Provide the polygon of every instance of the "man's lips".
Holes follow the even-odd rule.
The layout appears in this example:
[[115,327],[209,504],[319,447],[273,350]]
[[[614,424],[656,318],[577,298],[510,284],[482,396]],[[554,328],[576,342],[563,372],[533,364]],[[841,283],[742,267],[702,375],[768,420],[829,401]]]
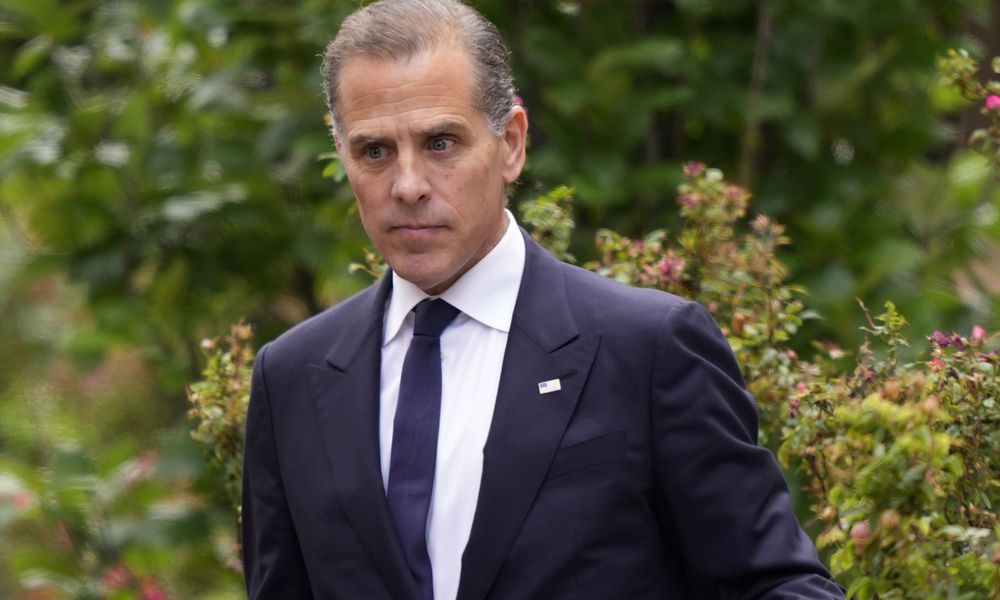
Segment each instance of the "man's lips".
[[441,225],[425,224],[403,224],[390,227],[390,231],[417,232],[424,231],[428,231],[445,228]]
[[404,223],[401,225],[393,225],[390,229],[433,229],[438,227],[442,227],[442,225],[434,225],[427,223]]
[[402,239],[414,242],[421,242],[436,238],[439,234],[445,230],[444,226],[439,225],[421,224],[406,224],[394,226],[390,228],[389,233]]

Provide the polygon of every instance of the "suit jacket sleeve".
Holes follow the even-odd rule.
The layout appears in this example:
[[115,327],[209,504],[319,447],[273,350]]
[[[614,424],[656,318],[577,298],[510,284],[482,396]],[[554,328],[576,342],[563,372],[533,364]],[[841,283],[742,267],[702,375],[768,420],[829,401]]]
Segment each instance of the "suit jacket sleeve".
[[726,339],[705,309],[691,302],[676,305],[664,316],[654,350],[651,401],[655,471],[660,522],[680,542],[685,571],[699,598],[843,599],[843,592],[819,561],[814,546],[795,518],[781,471],[769,451],[757,445],[757,411],[753,400],[745,389],[740,371]]
[[313,597],[294,524],[291,519],[282,481],[265,376],[265,360],[267,349],[266,345],[258,354],[253,370],[250,399],[246,423],[246,439],[244,457],[242,523],[242,547],[245,576],[249,598],[255,600],[286,598],[308,599]]

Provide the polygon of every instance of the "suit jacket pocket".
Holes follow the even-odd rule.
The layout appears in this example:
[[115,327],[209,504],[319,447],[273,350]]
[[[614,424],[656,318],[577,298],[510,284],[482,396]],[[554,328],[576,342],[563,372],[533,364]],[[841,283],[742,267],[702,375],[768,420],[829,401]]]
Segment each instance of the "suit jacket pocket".
[[547,479],[553,479],[623,458],[625,452],[625,441],[623,429],[615,429],[567,447],[559,449],[548,472]]

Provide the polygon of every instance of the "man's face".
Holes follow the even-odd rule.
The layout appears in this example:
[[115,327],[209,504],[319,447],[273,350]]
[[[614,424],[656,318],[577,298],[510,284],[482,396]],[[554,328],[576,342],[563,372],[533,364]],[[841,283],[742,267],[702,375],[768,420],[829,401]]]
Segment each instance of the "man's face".
[[527,121],[523,108],[515,106],[500,137],[489,130],[485,116],[474,107],[472,67],[463,49],[446,45],[405,60],[382,61],[359,56],[346,60],[341,70],[339,85],[339,129],[336,143],[358,203],[361,219],[367,234],[395,273],[430,294],[440,294],[491,250],[505,233],[504,187],[516,179],[523,165]]

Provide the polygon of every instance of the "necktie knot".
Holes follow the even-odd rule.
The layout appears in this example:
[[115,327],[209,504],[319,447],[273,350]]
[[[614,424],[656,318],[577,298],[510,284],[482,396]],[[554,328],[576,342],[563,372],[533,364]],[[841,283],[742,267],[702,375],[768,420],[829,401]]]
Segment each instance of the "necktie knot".
[[442,299],[424,299],[414,309],[415,314],[414,335],[439,337],[444,330],[456,317],[460,311]]

